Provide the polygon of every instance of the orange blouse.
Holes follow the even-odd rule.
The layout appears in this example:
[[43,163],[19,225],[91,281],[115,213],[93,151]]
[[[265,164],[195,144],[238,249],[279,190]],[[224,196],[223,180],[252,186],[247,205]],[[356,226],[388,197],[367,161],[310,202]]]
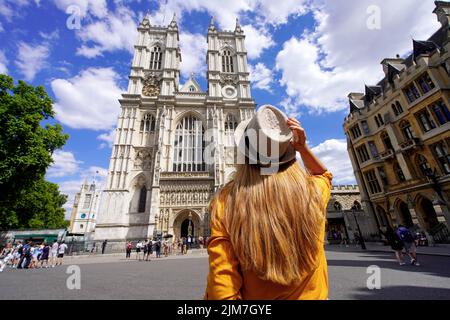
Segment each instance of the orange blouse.
[[[320,246],[318,267],[302,278],[301,282],[294,285],[285,286],[272,282],[258,278],[254,272],[250,271],[241,271],[238,261],[234,253],[229,237],[222,223],[211,224],[211,236],[208,242],[209,266],[209,272],[205,297],[208,300],[252,300],[326,300],[328,297],[328,274],[324,246]],[[328,171],[320,176],[312,176],[323,191],[323,199],[325,209],[331,196],[332,178],[332,174]],[[218,215],[220,217],[223,210],[223,203],[219,202],[217,205]],[[325,239],[325,218],[320,239]]]

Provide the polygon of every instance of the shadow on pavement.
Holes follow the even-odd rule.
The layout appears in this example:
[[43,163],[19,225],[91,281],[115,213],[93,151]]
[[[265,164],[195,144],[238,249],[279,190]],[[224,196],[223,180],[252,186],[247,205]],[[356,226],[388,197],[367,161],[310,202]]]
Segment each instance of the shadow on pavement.
[[358,293],[351,294],[352,299],[361,300],[446,300],[450,299],[450,289],[440,288],[425,287],[411,286],[386,286],[379,290],[357,289]]

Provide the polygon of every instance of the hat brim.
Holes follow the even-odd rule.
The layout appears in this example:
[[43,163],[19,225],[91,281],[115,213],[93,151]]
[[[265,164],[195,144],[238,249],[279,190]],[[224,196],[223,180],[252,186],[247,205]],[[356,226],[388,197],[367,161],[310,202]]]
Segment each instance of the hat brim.
[[[250,123],[254,119],[250,119],[242,122],[238,125],[235,131],[234,136],[235,142],[237,149],[237,151],[247,158],[253,163],[261,164],[258,159],[256,159],[246,146],[245,141],[245,133]],[[287,150],[285,154],[277,161],[271,161],[267,166],[276,167],[288,163],[295,159],[296,159],[296,151],[292,145],[290,145]]]

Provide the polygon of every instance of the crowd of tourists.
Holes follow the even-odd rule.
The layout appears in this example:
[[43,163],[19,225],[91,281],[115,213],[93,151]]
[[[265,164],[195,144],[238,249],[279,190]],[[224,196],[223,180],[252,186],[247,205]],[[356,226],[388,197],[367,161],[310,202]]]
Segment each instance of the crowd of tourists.
[[23,242],[19,241],[15,244],[9,243],[1,250],[0,257],[0,272],[3,272],[6,267],[14,269],[29,269],[48,268],[63,264],[63,259],[68,247],[64,241],[59,242],[56,239],[51,245],[46,242],[40,243],[34,243],[30,241]]
[[186,255],[189,249],[196,248],[203,249],[207,240],[202,237],[197,238],[183,237],[173,241],[170,239],[157,239],[141,241],[139,240],[135,245],[130,241],[127,242],[126,247],[126,258],[131,259],[132,252],[135,251],[136,255],[136,260],[143,261],[149,261],[152,256],[156,258],[161,258],[161,256],[167,257],[175,254],[182,255]]

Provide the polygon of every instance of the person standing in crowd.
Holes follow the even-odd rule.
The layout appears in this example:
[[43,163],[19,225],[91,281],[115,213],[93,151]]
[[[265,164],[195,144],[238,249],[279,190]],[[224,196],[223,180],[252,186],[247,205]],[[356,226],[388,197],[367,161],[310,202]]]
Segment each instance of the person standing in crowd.
[[22,241],[18,241],[18,243],[15,248],[14,253],[14,254],[13,268],[18,268],[19,264],[20,261],[23,253],[23,246]]
[[17,268],[20,269],[28,269],[29,265],[31,262],[31,248],[32,246],[31,241],[27,241],[27,242],[23,247],[23,252]]
[[412,231],[400,224],[396,232],[399,237],[403,243],[406,253],[410,256],[411,260],[411,265],[420,266],[419,262],[417,260],[417,248],[415,242],[415,237]]
[[107,243],[107,239],[105,239],[102,244],[102,254],[104,254],[106,249]]
[[44,266],[44,261],[46,265],[45,268],[48,268],[49,266],[48,262],[49,260],[50,250],[50,246],[45,242],[41,245],[43,245],[42,252],[40,259],[40,267],[43,268]]
[[148,239],[146,239],[142,246],[143,254],[143,260],[145,260],[148,254]]
[[156,245],[156,258],[160,258],[161,254],[161,241],[158,239],[157,238]]
[[4,249],[0,252],[0,273],[3,272],[4,269],[8,262],[13,260],[14,258],[14,249],[13,249],[11,244],[9,242]]
[[[211,219],[210,225],[211,235],[208,243],[209,269],[205,298],[209,300],[273,300],[328,300],[328,273],[324,245],[325,241],[326,209],[331,195],[332,175],[316,157],[306,143],[306,136],[304,130],[296,119],[288,119],[281,111],[271,106],[263,106],[251,120],[241,123],[236,130],[235,135],[239,153],[245,158],[245,164],[238,164],[234,179],[223,187],[215,196],[210,205]],[[273,146],[271,158],[267,158],[261,143],[261,138],[269,138],[267,145]],[[300,153],[305,169],[296,158],[296,151]]]
[[151,258],[150,258],[153,253],[153,247],[152,240],[149,240],[146,245],[147,247],[147,254],[146,261],[151,261]]
[[136,245],[136,260],[137,260],[141,261],[141,254],[142,246],[142,242],[139,240]]
[[68,248],[68,247],[65,243],[65,241],[62,241],[58,248],[57,263],[56,265],[62,265],[65,253]]
[[182,240],[182,255],[186,255],[187,253],[187,241],[186,237],[183,237]]
[[52,268],[54,268],[58,262],[58,252],[59,244],[57,240],[55,239],[53,242],[50,253],[51,253],[51,260]]
[[39,244],[32,247],[32,261],[30,267],[31,268],[38,268],[39,259],[42,253],[42,249]]
[[388,226],[379,231],[385,236],[385,237],[387,241],[391,248],[395,253],[396,258],[400,266],[404,266],[405,264],[403,255],[402,251],[404,247],[404,246],[401,240],[393,228],[389,225]]
[[126,245],[126,259],[132,258],[131,257],[132,245],[131,241],[128,241]]

